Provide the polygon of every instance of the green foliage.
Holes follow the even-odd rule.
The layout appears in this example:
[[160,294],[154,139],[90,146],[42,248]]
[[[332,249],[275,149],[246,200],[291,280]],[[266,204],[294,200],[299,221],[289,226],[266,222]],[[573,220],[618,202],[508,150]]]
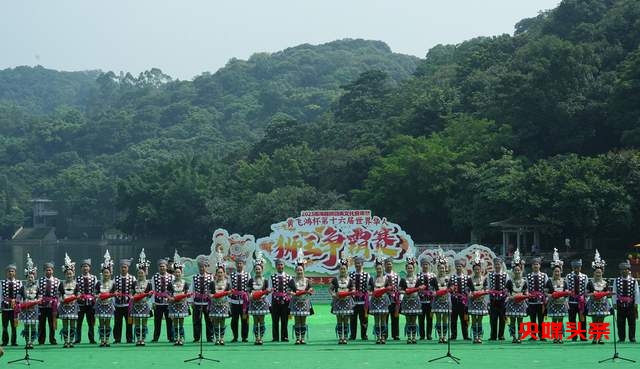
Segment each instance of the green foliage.
[[374,119],[380,117],[384,109],[384,105],[388,97],[390,91],[390,87],[386,73],[375,70],[371,70],[361,74],[357,80],[344,86],[345,93],[340,98],[337,103],[335,114],[336,120],[344,122],[353,122],[361,120]]
[[628,194],[617,178],[609,178],[609,169],[601,157],[583,158],[574,155],[554,157],[550,160],[537,162],[528,169],[525,175],[526,180],[521,184],[526,193],[523,205],[529,209],[529,213],[535,215],[538,220],[556,225],[570,234],[584,233],[593,234],[599,231],[603,231],[610,227],[629,224],[631,219]]
[[119,224],[122,229],[132,234],[143,236],[167,237],[173,239],[188,239],[201,240],[206,239],[210,223],[206,207],[207,199],[220,184],[210,162],[193,158],[183,157],[144,170],[140,173],[133,174],[117,183],[117,191],[118,195],[116,205],[121,209],[126,209],[126,214]]
[[[444,216],[448,211],[446,206],[454,203],[449,201],[459,195],[456,190],[466,184],[465,167],[472,166],[500,155],[504,146],[508,144],[510,133],[509,127],[500,126],[493,122],[460,115],[447,118],[443,130],[428,137],[399,136],[390,145],[390,153],[375,164],[364,183],[364,189],[354,191],[354,202],[373,209],[415,229],[421,229],[420,236],[431,239],[439,237],[464,237],[451,229],[453,224],[468,226],[473,225],[452,216]],[[449,232],[441,230],[443,223],[449,228]]]
[[19,188],[14,183],[10,183],[6,175],[0,175],[0,238],[7,239],[11,237],[16,229],[22,225],[24,214],[23,210],[18,205],[23,194],[20,194]]
[[0,103],[5,102],[17,105],[34,114],[47,114],[52,112],[62,105],[78,107],[84,106],[87,94],[95,87],[95,80],[99,73],[98,71],[75,72],[60,72],[44,68],[40,66],[32,67],[22,66],[15,68],[0,70]]
[[423,60],[393,53],[383,42],[347,39],[316,46],[304,44],[274,53],[256,53],[247,60],[232,59],[216,73],[204,73],[189,81],[174,80],[157,68],[138,74],[106,72],[65,73],[24,66],[0,72],[0,230],[6,238],[29,216],[29,199],[33,196],[51,197],[65,222],[58,225],[67,235],[80,225],[115,226],[137,236],[206,241],[212,227],[224,227],[239,233],[267,234],[269,225],[308,208],[367,208],[402,225],[418,241],[467,241],[469,230],[481,236],[493,233],[487,223],[513,216],[533,219],[552,225],[552,230],[565,235],[632,238],[640,223],[640,110],[640,2],[633,0],[565,0],[557,7],[516,23],[514,35],[474,38],[456,45],[438,45],[427,52]]
[[613,116],[615,131],[619,135],[623,145],[627,147],[640,148],[640,48],[633,52],[621,63],[616,84],[616,91],[612,97],[611,106],[611,115]]

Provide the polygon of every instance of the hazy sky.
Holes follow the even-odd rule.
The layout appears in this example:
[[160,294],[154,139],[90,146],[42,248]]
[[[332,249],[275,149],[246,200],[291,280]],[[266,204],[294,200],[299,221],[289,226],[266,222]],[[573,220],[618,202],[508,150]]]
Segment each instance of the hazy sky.
[[71,71],[93,69],[128,71],[135,74],[156,66],[175,78],[190,79],[205,71],[216,71],[232,57],[246,59],[255,52],[273,52],[304,43],[318,44],[344,38],[364,38],[384,41],[396,52],[424,57],[428,50],[439,43],[454,44],[474,37],[513,33],[515,23],[522,19],[536,16],[540,10],[555,8],[560,0],[309,0],[108,0],[7,0],[0,3],[0,69],[22,65],[42,65],[48,68]]

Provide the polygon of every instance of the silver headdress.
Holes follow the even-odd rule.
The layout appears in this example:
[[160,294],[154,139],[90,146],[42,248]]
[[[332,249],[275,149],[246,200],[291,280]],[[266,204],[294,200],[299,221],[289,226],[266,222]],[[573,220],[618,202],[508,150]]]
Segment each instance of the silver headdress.
[[474,256],[472,262],[472,266],[476,266],[477,265],[481,266],[482,262],[482,259],[481,259],[479,250],[475,250],[474,252]]
[[437,264],[440,264],[447,265],[448,263],[444,255],[444,252],[441,247],[439,247],[436,253],[436,260]]
[[146,260],[146,255],[143,248],[140,253],[139,256],[139,260],[136,266],[138,270],[142,269],[146,272],[148,271],[150,266],[150,261]]
[[553,257],[553,259],[551,263],[551,267],[553,268],[558,267],[562,270],[564,262],[561,259],[560,261],[559,254],[557,248],[554,248]]
[[408,250],[406,254],[405,255],[405,265],[413,265],[414,267],[416,266],[418,261],[417,260],[412,250]]
[[253,257],[254,255],[254,269],[255,267],[255,266],[259,266],[263,267],[265,262],[265,260],[263,257],[262,251],[255,251]]
[[379,251],[382,250],[378,247],[376,251],[375,260],[375,265],[384,265],[384,258],[381,252]]
[[37,265],[36,267],[29,253],[27,253],[27,257],[26,266],[24,272],[25,272],[25,276],[27,276],[30,274],[36,274],[37,272]]
[[107,269],[112,270],[113,268],[113,262],[111,258],[108,250],[107,249],[104,255],[104,261],[105,262],[101,263],[101,268],[102,270]]
[[521,259],[520,254],[519,248],[517,248],[514,253],[513,256],[512,263],[512,267],[516,266],[517,265],[521,266],[521,268],[524,263],[525,262]]
[[344,253],[341,251],[339,254],[339,264],[348,267],[350,262],[350,258],[346,258],[344,257]]
[[220,252],[216,254],[216,269],[222,268],[222,269],[226,271],[226,263],[224,259],[224,254]]
[[299,255],[295,262],[296,266],[302,266],[304,268],[307,263],[307,260],[301,255]]
[[70,258],[66,252],[65,254],[64,263],[62,267],[62,271],[65,273],[67,272],[65,271],[71,270],[75,272],[75,262],[72,262]]
[[178,254],[177,249],[174,249],[173,264],[173,269],[183,269],[184,266],[181,261],[181,256]]
[[602,259],[601,258],[599,253],[597,249],[596,248],[594,260],[592,263],[592,268],[594,269],[601,268],[599,269],[604,269],[606,262]]

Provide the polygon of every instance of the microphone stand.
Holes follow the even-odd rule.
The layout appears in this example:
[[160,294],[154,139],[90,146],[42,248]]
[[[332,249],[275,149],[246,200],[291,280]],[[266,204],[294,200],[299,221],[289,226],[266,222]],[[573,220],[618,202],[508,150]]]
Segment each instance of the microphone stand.
[[455,362],[457,364],[459,364],[460,358],[456,357],[451,354],[451,343],[450,345],[451,340],[452,324],[452,320],[451,318],[453,306],[453,302],[451,302],[448,315],[448,324],[447,353],[444,355],[430,360],[427,362],[432,362],[440,360],[445,358],[449,358]]
[[[184,360],[185,363],[194,361],[198,360],[198,365],[202,365],[201,364],[203,360],[216,362],[220,362],[220,360],[207,358],[203,356],[203,340],[202,336],[204,332],[201,332],[200,338],[199,341],[199,352],[197,356],[197,357]],[[204,315],[205,319],[209,319],[208,315]],[[179,329],[181,327],[178,327],[178,331]]]
[[[30,349],[28,345],[25,345],[25,357],[21,359],[11,360],[13,361],[8,361],[7,364],[10,364],[18,362],[25,361],[28,366],[32,365],[31,364],[30,361],[34,361],[43,363],[45,361],[39,359],[31,358],[29,355],[29,349]],[[31,336],[32,329],[30,324],[27,334],[28,332],[28,337],[32,337]]]
[[220,362],[220,360],[207,358],[203,356],[203,341],[202,337],[200,337],[199,344],[199,352],[197,357],[189,359],[184,360],[185,363],[194,361],[198,360],[198,365],[201,365],[202,361],[205,360],[209,361]]
[[625,358],[620,356],[617,350],[617,346],[616,327],[617,323],[616,318],[616,309],[615,307],[612,309],[613,315],[612,314],[613,320],[613,337],[614,335],[613,346],[614,352],[612,357],[605,359],[599,361],[599,363],[608,362],[606,361],[611,361],[615,362],[616,358],[617,359],[623,360],[635,363],[636,361],[631,359]]

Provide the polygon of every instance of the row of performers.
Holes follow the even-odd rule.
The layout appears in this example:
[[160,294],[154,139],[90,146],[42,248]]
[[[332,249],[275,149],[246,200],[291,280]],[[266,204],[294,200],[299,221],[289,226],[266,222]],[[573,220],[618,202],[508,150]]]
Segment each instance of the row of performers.
[[[605,263],[597,252],[593,264],[593,279],[581,273],[582,260],[571,261],[572,272],[562,277],[563,264],[555,249],[551,277],[540,271],[541,258],[532,258],[532,271],[524,276],[524,262],[516,251],[512,263],[512,277],[502,270],[503,259],[494,258],[494,270],[485,275],[479,253],[473,259],[471,277],[464,270],[464,260],[455,260],[455,274],[447,275],[447,260],[441,254],[436,260],[437,274],[429,273],[430,263],[424,259],[420,262],[421,272],[417,271],[417,261],[413,258],[406,259],[406,277],[400,278],[392,271],[392,260],[376,261],[376,275],[370,277],[362,269],[362,260],[355,259],[355,273],[347,273],[347,261],[342,260],[339,276],[333,280],[331,290],[333,298],[332,311],[337,317],[336,331],[341,344],[347,343],[347,335],[355,339],[354,322],[358,315],[358,305],[350,297],[364,297],[358,300],[363,304],[364,311],[374,315],[374,333],[377,338],[376,343],[385,344],[387,337],[387,320],[391,317],[392,338],[398,339],[398,313],[405,315],[407,343],[416,344],[417,337],[430,339],[435,316],[435,331],[441,344],[457,338],[457,321],[460,320],[463,339],[482,344],[483,332],[483,316],[490,315],[490,340],[504,340],[505,325],[508,318],[513,343],[521,343],[518,330],[527,315],[531,322],[541,325],[546,314],[554,322],[562,323],[565,316],[575,323],[577,319],[583,329],[587,328],[585,316],[591,316],[593,323],[602,323],[615,306],[619,341],[625,341],[627,324],[629,328],[629,342],[635,342],[635,326],[640,295],[637,281],[630,276],[630,266],[627,262],[619,264],[620,274],[611,286],[603,277]],[[366,315],[361,324],[363,339],[366,339]],[[468,316],[471,317],[471,338],[469,334]],[[562,337],[554,339],[554,343],[563,343]],[[604,342],[599,338],[591,341],[595,344]]]
[[[86,315],[89,326],[89,339],[93,344],[94,318],[98,319],[100,346],[109,346],[111,319],[115,320],[113,333],[114,343],[120,343],[124,319],[127,343],[145,344],[147,320],[153,308],[154,316],[154,342],[159,339],[163,316],[166,320],[168,340],[179,346],[184,343],[184,320],[192,303],[194,343],[202,338],[202,320],[204,316],[206,340],[224,345],[226,318],[230,316],[233,340],[247,342],[249,327],[247,316],[252,314],[255,343],[262,344],[265,333],[264,315],[272,314],[272,341],[288,341],[287,318],[293,314],[296,344],[304,344],[307,330],[306,319],[313,311],[309,297],[313,292],[309,279],[304,276],[304,260],[298,260],[294,276],[286,275],[283,261],[276,260],[276,272],[268,278],[262,275],[264,260],[258,255],[252,277],[244,269],[244,261],[236,258],[236,271],[227,277],[224,263],[217,264],[214,276],[208,273],[206,260],[198,260],[199,273],[194,276],[191,285],[183,278],[181,263],[173,263],[174,274],[167,273],[168,261],[158,261],[158,273],[147,281],[148,262],[141,253],[136,278],[128,274],[130,259],[120,260],[120,274],[112,279],[113,264],[107,254],[101,266],[103,277],[99,280],[91,274],[91,260],[82,261],[82,275],[75,277],[75,264],[66,257],[64,267],[65,279],[60,281],[53,277],[53,264],[44,264],[45,276],[36,281],[36,269],[29,258],[25,272],[27,280],[24,284],[15,279],[15,266],[7,266],[7,279],[2,281],[3,345],[9,342],[8,326],[11,321],[11,344],[16,345],[16,320],[23,321],[27,347],[32,347],[35,337],[44,344],[48,322],[50,343],[55,344],[54,330],[56,314],[63,322],[61,333],[67,348],[80,341],[82,321]],[[591,316],[594,322],[602,322],[611,311],[612,303],[618,311],[618,338],[624,342],[628,324],[630,341],[635,342],[635,323],[639,298],[638,284],[629,274],[630,265],[620,263],[620,275],[611,287],[602,276],[605,264],[596,253],[592,280],[581,272],[581,260],[572,261],[573,272],[562,278],[562,263],[555,252],[551,278],[540,271],[540,259],[532,259],[532,272],[524,276],[524,261],[515,253],[511,278],[501,270],[502,259],[494,260],[495,269],[485,276],[479,256],[473,259],[473,275],[464,274],[462,261],[455,261],[456,274],[447,275],[445,258],[436,259],[437,274],[429,273],[430,263],[424,259],[420,262],[421,272],[417,272],[417,261],[413,258],[406,259],[406,276],[402,279],[393,270],[392,260],[376,260],[376,270],[373,276],[363,270],[363,259],[354,258],[355,271],[348,273],[349,260],[342,259],[338,276],[331,282],[332,311],[336,316],[336,331],[340,345],[356,338],[358,325],[363,340],[367,340],[368,314],[374,315],[373,331],[377,343],[384,344],[389,336],[388,324],[391,319],[391,338],[399,340],[399,313],[406,316],[405,333],[409,343],[416,343],[417,337],[431,339],[435,320],[435,331],[441,343],[457,338],[457,320],[461,321],[462,337],[470,341],[467,316],[471,316],[471,330],[474,343],[482,343],[482,316],[490,315],[490,340],[503,340],[507,316],[514,343],[520,343],[517,331],[525,316],[529,316],[531,322],[541,324],[546,313],[554,322],[561,322],[565,316],[586,326],[585,315]]]
[[[312,313],[309,296],[314,292],[308,279],[304,275],[304,262],[300,260],[294,277],[284,274],[284,263],[276,262],[278,273],[271,276],[271,283],[262,273],[264,261],[261,257],[255,260],[253,277],[244,271],[244,259],[236,259],[236,271],[227,277],[225,262],[217,263],[214,275],[205,271],[209,266],[205,258],[198,260],[199,273],[193,276],[191,284],[183,278],[183,265],[179,262],[172,263],[170,274],[168,260],[158,260],[158,272],[149,280],[147,276],[150,264],[142,251],[135,277],[129,274],[130,259],[119,260],[119,275],[113,277],[113,263],[107,251],[101,267],[101,279],[91,274],[91,260],[84,260],[81,265],[82,274],[76,277],[74,264],[67,255],[63,267],[64,281],[54,277],[54,264],[44,263],[44,276],[37,279],[37,270],[28,254],[25,272],[26,281],[16,280],[16,265],[7,265],[6,279],[1,281],[2,297],[3,347],[9,343],[9,327],[11,331],[11,345],[16,346],[16,333],[18,322],[22,322],[27,349],[33,348],[36,340],[43,345],[49,328],[49,344],[57,345],[55,334],[58,318],[63,322],[60,334],[67,349],[80,342],[83,317],[87,317],[89,342],[95,344],[94,327],[97,319],[100,347],[109,347],[112,332],[115,344],[121,343],[124,320],[126,342],[144,346],[147,334],[147,319],[154,316],[154,342],[158,341],[161,332],[163,317],[166,322],[168,340],[176,345],[183,345],[185,341],[184,318],[193,313],[193,328],[194,342],[200,341],[202,332],[202,319],[205,323],[207,342],[224,345],[226,317],[232,317],[233,341],[248,342],[248,315],[253,315],[255,344],[262,345],[265,332],[264,316],[270,313],[281,322],[282,336],[274,323],[273,335],[287,341],[286,321],[290,314],[295,316],[296,344],[305,344],[306,317]],[[241,332],[237,332],[240,320]]]

